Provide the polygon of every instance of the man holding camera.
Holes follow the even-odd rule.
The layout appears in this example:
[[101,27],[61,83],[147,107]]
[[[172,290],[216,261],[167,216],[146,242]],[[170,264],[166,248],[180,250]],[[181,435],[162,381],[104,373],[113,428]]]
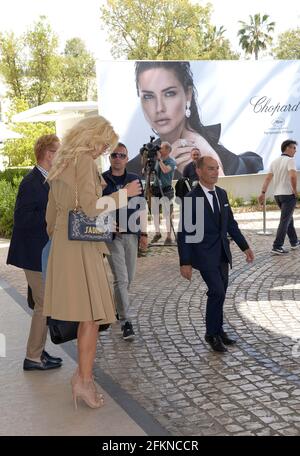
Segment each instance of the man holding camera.
[[[163,215],[166,220],[167,234],[164,244],[166,245],[171,243],[171,221],[173,210],[172,200],[174,196],[174,191],[172,187],[172,182],[176,166],[176,162],[170,155],[172,148],[168,142],[162,142],[161,145],[160,151],[157,152],[157,157],[155,165],[155,176],[153,184],[151,188],[152,196],[161,198],[163,196],[167,198],[170,202],[164,201],[162,205]],[[161,237],[159,215],[159,205],[157,201],[154,201],[151,207],[154,220],[155,234],[150,243],[156,243]]]
[[[142,195],[141,200],[137,201],[139,208],[134,207],[130,197],[127,206],[116,211],[116,217],[117,231],[114,236],[113,242],[107,245],[110,251],[108,259],[114,278],[113,284],[118,318],[120,322],[124,340],[129,340],[133,339],[135,335],[130,317],[129,306],[129,288],[135,274],[138,249],[138,244],[142,250],[147,249],[147,228],[146,230],[147,219],[146,202]],[[116,148],[110,155],[110,160],[111,166],[109,170],[104,172],[102,176],[107,184],[103,191],[103,195],[108,195],[122,188],[126,188],[126,184],[140,178],[137,174],[127,172],[126,167],[128,160],[128,151],[124,144],[119,142]],[[138,209],[139,214],[135,214]],[[135,216],[140,214],[140,218]],[[142,226],[142,230],[138,229]]]

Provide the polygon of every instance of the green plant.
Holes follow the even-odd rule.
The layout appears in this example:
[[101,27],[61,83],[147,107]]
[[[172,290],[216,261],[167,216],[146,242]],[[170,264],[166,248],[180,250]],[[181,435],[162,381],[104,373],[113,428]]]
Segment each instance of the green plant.
[[238,207],[243,206],[245,205],[245,201],[243,197],[234,197],[232,193],[230,192],[228,192],[228,198],[230,206],[235,208]]
[[266,205],[272,205],[276,204],[274,200],[271,198],[266,198]]
[[18,190],[19,185],[22,179],[22,175],[18,177],[14,177],[13,182],[9,182],[4,179],[0,180],[0,236],[7,238],[11,237],[13,226],[13,221],[15,202]]
[[245,206],[244,205],[244,198],[240,197],[237,197],[235,200],[235,207]]
[[250,205],[253,206],[257,206],[258,204],[258,197],[256,195],[252,195],[250,198]]
[[232,193],[230,192],[227,193],[228,197],[229,203],[232,207],[233,201],[234,203],[234,198]]
[[33,168],[22,168],[18,167],[16,168],[8,168],[3,171],[0,172],[0,180],[4,180],[13,184],[15,178],[23,177]]

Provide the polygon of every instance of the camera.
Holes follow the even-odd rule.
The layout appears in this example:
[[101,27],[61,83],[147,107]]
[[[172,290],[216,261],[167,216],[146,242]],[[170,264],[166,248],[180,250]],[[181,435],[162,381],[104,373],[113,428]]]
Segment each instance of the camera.
[[150,140],[151,141],[146,144],[142,144],[144,145],[140,148],[140,154],[142,155],[143,167],[146,169],[150,169],[150,171],[153,171],[155,166],[155,162],[157,158],[157,153],[160,149],[160,147],[158,144],[154,144],[155,137],[154,136],[150,136]]

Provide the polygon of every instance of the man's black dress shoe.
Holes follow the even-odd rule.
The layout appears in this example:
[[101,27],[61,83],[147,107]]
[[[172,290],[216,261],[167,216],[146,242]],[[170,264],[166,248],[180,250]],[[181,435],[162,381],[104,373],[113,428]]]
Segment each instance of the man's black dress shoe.
[[63,360],[59,357],[54,357],[49,354],[44,350],[43,351],[41,356],[41,360],[44,361],[50,361],[52,363],[57,364],[61,364]]
[[23,365],[23,370],[27,371],[32,370],[48,370],[57,368],[61,367],[61,363],[53,363],[49,361],[44,361],[38,362],[32,361],[26,358],[25,359]]
[[224,345],[232,345],[236,344],[236,340],[229,337],[226,332],[222,332],[220,335],[221,338]]
[[228,351],[224,344],[223,343],[221,337],[218,335],[215,336],[205,335],[205,340],[211,347],[214,351],[219,352],[226,352]]

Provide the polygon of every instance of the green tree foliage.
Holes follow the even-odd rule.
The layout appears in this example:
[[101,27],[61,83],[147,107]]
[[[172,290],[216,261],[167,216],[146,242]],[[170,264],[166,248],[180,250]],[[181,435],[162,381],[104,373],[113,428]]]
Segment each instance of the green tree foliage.
[[4,77],[5,80],[8,87],[8,95],[11,97],[15,97],[22,98],[25,94],[24,80],[25,76],[25,66],[24,43],[13,34],[15,33],[0,33],[0,71]]
[[235,54],[231,52],[229,44],[223,37],[218,41],[213,41],[210,21],[211,5],[202,6],[193,3],[189,0],[162,0],[158,2],[154,0],[107,0],[106,5],[101,8],[101,19],[108,33],[109,40],[112,46],[111,51],[114,57],[118,58],[139,59],[198,59],[202,58],[207,59],[213,55],[217,58],[236,58]]
[[0,35],[0,70],[4,77],[9,90],[8,95],[13,98],[22,98],[28,101],[30,107],[36,106],[45,102],[50,101],[53,97],[53,82],[57,74],[58,68],[58,57],[57,52],[58,40],[44,16],[41,16],[39,20],[34,24],[32,29],[17,38],[13,33],[5,33]]
[[279,35],[278,40],[277,46],[273,50],[273,54],[276,59],[281,59],[300,60],[300,28],[298,28],[293,30],[289,30]]
[[57,75],[59,65],[58,64],[59,59],[57,54],[58,42],[58,38],[52,30],[45,16],[41,16],[39,20],[34,24],[33,29],[28,31],[25,35],[25,43],[27,46],[28,57],[27,64],[26,78],[28,83],[28,90],[26,98],[33,107],[52,100],[54,95],[53,90],[53,82]]
[[45,134],[51,134],[55,133],[55,127],[53,123],[12,123],[11,120],[13,115],[29,108],[28,103],[22,99],[14,99],[12,103],[11,108],[8,114],[9,124],[9,128],[23,136],[19,139],[13,139],[5,141],[5,144],[2,153],[8,159],[8,166],[29,166],[35,164],[35,158],[33,148],[34,144],[38,137]]
[[78,38],[73,38],[66,43],[64,52],[61,56],[58,51],[58,39],[48,22],[46,17],[42,16],[26,33],[17,38],[13,33],[0,33],[0,70],[8,87],[8,97],[26,100],[30,108],[51,101],[87,101],[95,80],[95,62],[91,54],[87,51],[83,42]]
[[91,99],[96,99],[96,92],[93,93],[93,87],[96,76],[95,69],[95,61],[91,53],[88,52],[84,43],[80,38],[72,38],[66,42],[66,43],[63,55],[61,56],[60,69],[56,82],[56,97],[61,100],[68,101],[81,101]]
[[222,25],[218,30],[216,26],[211,25],[208,28],[204,36],[203,45],[203,50],[200,58],[204,60],[226,60],[230,59],[233,60],[239,58],[239,54],[232,51],[229,40],[224,36],[226,30]]
[[5,141],[3,153],[7,158],[8,166],[22,166],[33,165],[35,161],[33,146],[39,136],[56,132],[53,123],[22,123],[14,124],[11,120],[13,115],[49,101],[85,101],[89,98],[96,99],[95,82],[95,62],[92,56],[87,50],[83,42],[78,38],[74,38],[67,41],[63,54],[58,53],[58,39],[45,17],[41,16],[28,32],[18,37],[11,33],[0,34],[0,72],[3,76],[8,88],[8,96],[12,102],[10,111],[8,115],[11,129],[21,134],[23,138]]
[[13,226],[14,208],[19,185],[23,177],[22,176],[14,178],[13,183],[0,178],[0,236],[6,238],[10,238],[12,234]]
[[241,25],[241,29],[238,31],[239,43],[246,54],[252,55],[254,53],[256,61],[258,58],[258,54],[261,50],[265,50],[272,42],[272,33],[275,27],[275,22],[269,22],[269,15],[265,14],[261,16],[259,12],[253,16],[250,15],[250,23],[248,24],[243,21],[238,21]]

